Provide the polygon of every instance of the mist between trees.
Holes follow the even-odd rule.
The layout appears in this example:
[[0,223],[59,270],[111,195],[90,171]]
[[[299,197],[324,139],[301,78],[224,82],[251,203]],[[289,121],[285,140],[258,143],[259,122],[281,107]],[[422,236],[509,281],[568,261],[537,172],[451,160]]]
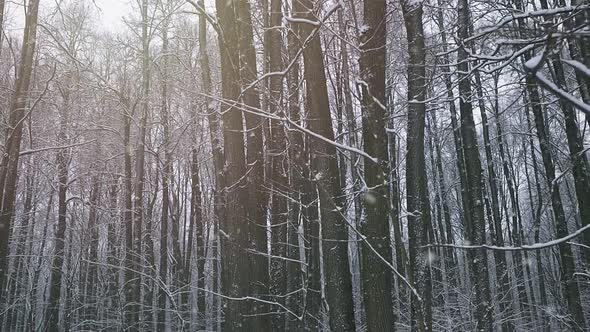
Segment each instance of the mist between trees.
[[[130,0],[119,31],[104,28],[104,15],[114,15],[97,1],[0,1],[0,149],[0,331],[14,331],[587,331],[590,312],[590,13],[589,3],[578,0],[426,0]],[[25,29],[12,29],[22,12]]]

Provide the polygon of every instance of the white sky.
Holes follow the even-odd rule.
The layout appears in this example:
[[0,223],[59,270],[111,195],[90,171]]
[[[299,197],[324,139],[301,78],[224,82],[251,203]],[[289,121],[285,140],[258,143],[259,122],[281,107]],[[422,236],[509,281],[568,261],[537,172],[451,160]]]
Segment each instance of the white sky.
[[[116,32],[116,31],[124,28],[123,16],[129,16],[133,9],[131,4],[131,0],[67,0],[68,1],[84,1],[94,7],[93,3],[101,10],[93,9],[98,12],[97,24],[102,28]],[[7,1],[5,15],[5,28],[9,34],[21,35],[24,27],[24,9],[23,5],[24,1]],[[63,0],[41,0],[40,4],[41,8],[41,13],[52,8]],[[28,0],[25,2],[28,4]]]
[[[115,31],[124,27],[122,16],[128,16],[133,9],[130,2],[131,0],[94,0],[95,4],[99,8],[101,12],[99,18],[99,23],[103,28]],[[84,0],[89,1],[91,0]]]

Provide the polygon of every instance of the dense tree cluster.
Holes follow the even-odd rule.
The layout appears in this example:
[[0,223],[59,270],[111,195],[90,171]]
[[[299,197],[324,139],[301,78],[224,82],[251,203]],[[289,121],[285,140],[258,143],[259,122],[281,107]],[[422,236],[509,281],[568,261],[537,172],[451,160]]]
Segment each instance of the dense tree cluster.
[[590,6],[580,0],[429,0],[130,0],[119,32],[104,28],[101,1],[0,1],[0,331],[195,331],[199,330],[232,331],[588,331],[590,315]]

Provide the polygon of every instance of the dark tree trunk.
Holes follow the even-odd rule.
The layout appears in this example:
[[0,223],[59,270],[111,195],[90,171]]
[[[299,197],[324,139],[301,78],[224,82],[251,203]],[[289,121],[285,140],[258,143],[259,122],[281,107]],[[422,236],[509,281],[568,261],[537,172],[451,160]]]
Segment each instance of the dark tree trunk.
[[[224,295],[236,298],[249,295],[249,278],[234,278],[234,276],[250,276],[251,271],[248,260],[247,250],[249,246],[248,232],[249,228],[246,218],[246,206],[248,199],[243,177],[246,173],[246,158],[244,149],[243,118],[242,113],[235,106],[226,104],[222,106],[223,118],[224,152],[225,161],[224,176],[217,177],[224,180],[220,187],[224,189],[224,217],[220,219],[221,271],[221,290]],[[240,93],[239,76],[239,70],[236,66],[240,63],[240,55],[238,47],[237,5],[237,1],[216,0],[216,4],[219,26],[224,34],[218,34],[220,50],[221,66],[222,95],[225,100],[232,101],[237,100]],[[250,312],[245,302],[241,300],[224,299],[224,307],[225,319],[223,325],[223,331],[237,331],[248,327],[248,320],[241,315]]]
[[[187,285],[191,286],[193,260],[194,234],[196,230],[196,253],[195,253],[197,264],[197,299],[196,306],[197,314],[201,315],[201,319],[205,319],[205,312],[206,308],[205,304],[205,275],[204,270],[206,258],[206,248],[207,242],[205,224],[202,214],[201,183],[199,173],[198,152],[195,147],[192,152],[192,159],[190,168],[191,176],[191,198],[190,221],[188,233],[187,251],[184,263],[184,281]],[[188,290],[183,293],[184,298],[183,303],[187,309],[191,308],[189,294]]]
[[98,328],[92,322],[100,322],[100,317],[98,316],[99,310],[99,306],[95,305],[99,302],[98,287],[98,264],[99,236],[98,225],[100,190],[100,180],[99,175],[95,174],[91,177],[91,185],[89,205],[88,236],[89,241],[87,242],[89,254],[85,280],[86,280],[86,292],[84,298],[84,302],[87,306],[84,311],[83,319],[90,323],[87,328],[92,329]]
[[[450,69],[450,60],[448,54],[448,44],[445,25],[442,8],[439,8],[437,12],[437,23],[440,33],[442,41],[442,47],[444,54],[442,71],[444,75],[445,86],[447,91],[447,96],[453,133],[453,137],[456,156],[457,167],[459,175],[460,191],[461,200],[463,211],[468,211],[469,204],[467,200],[466,189],[466,175],[465,160],[463,151],[462,136],[462,130],[461,126],[457,121],[457,113],[455,101],[455,97],[453,90],[452,75]],[[468,225],[470,222],[470,216],[464,212],[462,216],[463,225]],[[443,5],[442,1],[438,1],[439,7]]]
[[0,0],[0,54],[2,54],[2,43],[4,36],[4,18],[5,4],[5,0]]
[[[535,79],[530,72],[526,79],[528,97],[532,108],[543,161],[548,188],[550,188],[553,211],[556,227],[557,238],[562,238],[569,234],[564,208],[560,193],[559,183],[556,179],[554,162],[551,154],[550,139],[546,126],[537,84]],[[575,275],[576,271],[575,262],[572,250],[569,244],[563,242],[558,245],[561,262],[561,275],[564,286],[566,302],[571,313],[575,331],[582,331],[586,329],[586,322],[582,308],[579,289]],[[579,182],[578,176],[585,173],[585,165],[581,165],[583,162],[579,155],[574,152],[580,152],[578,130],[573,109],[568,103],[560,99],[560,105],[565,116],[566,134],[572,160],[574,177],[577,191],[580,184],[587,183],[588,178]],[[565,88],[565,79],[559,58],[553,58],[552,63],[555,73],[556,82],[561,88]],[[524,61],[530,60],[532,55],[527,51],[524,55]],[[517,9],[523,8],[521,1],[516,0],[515,4]],[[583,200],[588,188],[580,188]],[[523,19],[518,19],[519,28],[524,28]],[[547,10],[547,1],[541,1],[542,8]]]
[[[69,150],[63,149],[58,151],[57,155],[58,197],[58,221],[55,233],[55,240],[53,257],[51,275],[51,282],[49,298],[49,305],[47,314],[48,326],[48,331],[58,331],[60,328],[60,317],[61,297],[63,273],[64,266],[66,230],[67,226],[67,193],[69,185],[68,170],[70,161]],[[68,121],[71,106],[69,86],[63,88],[62,94],[64,102],[60,111],[60,127],[58,137],[58,141],[63,144],[67,143],[68,137],[67,135]],[[66,85],[70,84],[69,80]]]
[[[467,239],[474,244],[486,244],[486,235],[483,198],[483,177],[473,113],[472,102],[473,97],[471,87],[469,71],[469,65],[467,61],[468,53],[464,45],[458,49],[458,59],[460,106],[463,150],[465,162],[466,178],[466,200],[469,204],[464,214],[469,215],[469,221],[466,225]],[[491,296],[487,263],[487,253],[482,249],[468,251],[469,267],[471,274],[471,279],[475,288],[476,322],[476,331],[493,331],[493,307],[490,301]],[[458,36],[460,40],[466,40],[469,36],[470,19],[469,14],[469,0],[460,0],[458,7]]]
[[424,102],[427,93],[426,84],[424,31],[422,15],[423,11],[421,2],[402,1],[402,8],[407,35],[409,60],[408,67],[408,128],[406,158],[406,175],[409,253],[408,273],[411,283],[418,291],[421,299],[413,295],[411,303],[411,325],[414,330],[421,331],[432,331],[432,290],[429,257],[429,249],[422,248],[429,243],[433,234],[430,234],[431,226],[430,206],[428,195],[424,145],[425,135],[425,122],[426,106]]
[[[208,99],[205,99],[204,108],[208,114],[209,135],[213,157],[214,184],[213,191],[213,221],[209,224],[209,228],[217,230],[220,222],[223,218],[223,181],[222,177],[223,173],[223,149],[220,140],[220,118],[218,112],[210,108]],[[204,93],[208,95],[211,93],[211,80],[209,58],[207,47],[208,43],[207,34],[207,22],[205,14],[201,13],[199,17],[199,43],[201,74],[201,82]],[[205,292],[199,288],[197,299],[198,312],[203,318],[207,318],[205,314]],[[202,280],[201,284],[204,288],[205,273],[204,272],[204,263],[207,258],[204,250],[201,257],[197,253],[197,259],[201,259],[203,263],[203,269],[198,269],[198,280]],[[218,235],[214,235],[214,240],[216,243],[211,244],[216,248],[219,248]],[[204,0],[199,0],[199,5],[204,9]],[[217,264],[213,264],[213,269],[215,272]],[[205,237],[203,244],[204,246],[207,240]],[[203,221],[201,228],[206,225]],[[214,281],[218,277],[214,275]],[[201,216],[195,215],[196,219]],[[211,257],[215,258],[216,256],[212,254]]]
[[[582,226],[586,226],[590,224],[590,171],[587,169],[589,164],[586,155],[583,138],[578,127],[576,112],[570,103],[562,98],[560,98],[560,107],[564,115],[565,128],[571,163],[579,214]],[[565,91],[568,91],[564,69],[559,54],[553,55],[552,64],[555,81],[559,87]],[[585,232],[582,238],[585,245],[590,246],[590,232]],[[590,254],[586,253],[586,262],[587,268],[590,268]]]
[[[25,255],[30,255],[30,242],[27,246],[28,239],[35,235],[29,232],[29,224],[34,221],[33,201],[35,177],[33,171],[29,168],[25,177],[25,194],[22,213],[20,229],[15,230],[15,234],[13,240],[16,244],[15,261],[15,266],[12,274],[10,286],[6,298],[6,303],[12,303],[11,308],[5,312],[6,321],[5,324],[8,330],[18,330],[19,319],[19,315],[23,313],[28,307],[20,303],[19,298],[26,290],[28,275],[27,271],[28,261]],[[27,247],[29,249],[27,254]]]
[[[267,210],[268,196],[266,190],[264,171],[263,144],[263,118],[245,111],[247,155],[246,153],[247,169],[247,187],[246,220],[248,224],[249,250],[249,257],[251,273],[250,284],[250,295],[259,298],[265,298],[269,292],[269,270],[267,252]],[[256,53],[254,46],[253,28],[251,15],[250,0],[242,0],[236,2],[239,53],[240,57],[239,67],[240,81],[243,97],[243,102],[246,106],[257,110],[261,109],[260,94],[257,86],[244,90],[248,86],[257,79],[257,70]],[[252,330],[266,331],[271,328],[271,318],[267,313],[272,309],[266,304],[259,301],[252,301],[249,306],[251,316],[248,320]]]
[[[305,188],[305,149],[303,135],[300,131],[289,131],[289,174],[291,191],[289,197],[289,210],[287,236],[288,241],[287,254],[289,259],[301,261],[299,239],[299,229],[305,214],[305,209],[301,206]],[[299,60],[295,60],[297,53],[297,47],[298,25],[291,25],[288,35],[288,51],[289,61],[296,61],[288,74],[288,102],[289,112],[288,117],[295,123],[301,125],[301,110],[299,89],[300,69]],[[303,264],[292,262],[287,262],[287,292],[292,295],[286,299],[286,304],[296,315],[301,315],[305,307],[303,300]],[[293,332],[303,330],[302,320],[296,320],[292,317],[287,317],[286,332]]]
[[[147,0],[142,0],[141,4],[142,30],[141,38],[142,42],[142,46],[141,57],[142,61],[141,68],[142,73],[141,106],[141,116],[139,128],[139,140],[136,152],[135,164],[136,168],[133,199],[133,238],[134,244],[133,249],[133,266],[136,272],[132,287],[133,289],[133,300],[135,304],[131,306],[130,310],[135,311],[134,316],[134,321],[138,323],[137,328],[143,329],[142,300],[141,302],[142,282],[143,278],[140,272],[145,270],[144,259],[144,207],[145,155],[146,145],[147,127],[149,108],[150,72],[150,59],[149,50],[150,44],[148,32],[148,4]],[[146,288],[146,292],[152,291]]]
[[[490,137],[489,123],[485,106],[482,84],[479,70],[475,72],[475,86],[482,122],[485,154],[492,207],[492,217],[490,221],[490,230],[493,230],[491,237],[494,245],[500,246],[504,246],[502,220],[500,211],[498,183],[499,179],[495,170]],[[505,252],[495,250],[494,255],[496,273],[499,284],[497,296],[501,314],[506,318],[501,320],[501,325],[502,331],[512,331],[514,328],[511,318],[513,316],[512,303],[512,294],[510,287],[509,271],[507,265]],[[513,256],[515,260],[515,267],[517,278],[517,283],[519,298],[522,304],[526,303],[526,294],[523,287],[521,260],[521,253],[515,252]],[[503,147],[500,143],[500,155],[503,156]],[[517,215],[514,211],[512,219],[516,222]],[[502,143],[502,136],[498,134],[497,139]],[[498,129],[499,124],[497,114],[495,114]],[[506,173],[506,176],[509,182],[510,175]],[[517,204],[513,200],[512,204]]]
[[361,231],[371,245],[376,249],[377,253],[373,252],[366,246],[362,248],[361,275],[362,290],[367,320],[367,331],[382,331],[394,329],[394,318],[392,304],[392,272],[380,259],[377,254],[390,262],[392,257],[389,221],[390,206],[389,189],[387,185],[388,171],[388,157],[387,136],[385,128],[387,110],[385,92],[386,44],[386,18],[387,8],[385,0],[364,0],[364,25],[367,29],[361,34],[361,49],[360,68],[362,81],[361,88],[362,93],[363,131],[364,150],[373,157],[379,159],[377,163],[365,158],[364,180],[369,189],[364,194],[364,209],[366,213],[366,220],[361,226]]
[[[499,105],[496,101],[494,108],[494,115],[496,123],[496,134],[498,142],[498,151],[499,151],[503,174],[506,181],[509,193],[511,211],[513,243],[516,247],[522,245],[522,239],[520,235],[522,232],[520,210],[515,188],[505,150],[504,136],[500,119]],[[517,251],[513,253],[513,259],[516,278],[518,298],[521,310],[525,311],[530,307],[527,302],[523,269],[526,265],[526,260],[523,261],[523,253]],[[502,229],[496,228],[496,234]],[[480,99],[484,96],[478,92],[478,96],[481,95]],[[533,316],[527,318],[532,321]],[[476,82],[480,80],[476,76]],[[504,292],[503,294],[508,294]]]
[[124,294],[124,299],[126,304],[125,311],[125,327],[133,332],[137,330],[138,319],[137,319],[134,301],[134,282],[135,284],[134,261],[133,220],[133,205],[132,197],[133,195],[132,176],[131,136],[131,116],[128,102],[123,100],[123,121],[124,161],[124,177],[123,181],[124,185],[125,197],[123,220],[125,227],[124,280],[123,288]]
[[[170,189],[173,175],[170,136],[170,126],[167,84],[167,61],[165,57],[160,67],[162,77],[161,88],[161,121],[163,129],[163,153],[164,155],[162,173],[162,200],[160,230],[160,269],[159,274],[162,285],[167,286],[168,280],[169,265],[174,265],[168,261],[169,251],[168,247],[170,213],[171,208],[170,199]],[[158,329],[165,330],[167,325],[166,315],[167,309],[167,291],[164,287],[160,287],[158,298],[158,316],[157,323]],[[165,55],[168,49],[167,24],[167,20],[165,20],[162,35],[163,44],[162,51]],[[178,259],[175,252],[177,250],[173,250],[174,259]],[[173,224],[176,221],[172,220]]]
[[[555,166],[550,151],[550,141],[545,128],[545,122],[537,86],[533,78],[529,76],[527,79],[527,90],[534,116],[537,133],[540,145],[542,158],[545,170],[547,184],[551,192],[551,199],[554,217],[556,225],[556,234],[558,238],[563,238],[569,234],[560,192],[559,184],[555,179]],[[577,324],[576,331],[581,331],[585,330],[585,321],[581,305],[579,288],[574,275],[576,271],[573,253],[570,245],[562,242],[558,245],[561,262],[561,277],[564,284],[566,301],[569,309],[573,316],[574,323]]]
[[[535,148],[532,134],[528,139],[528,145],[530,149],[535,183],[536,199],[536,206],[533,212],[534,226],[534,240],[536,244],[540,242],[541,225],[543,206],[543,194],[541,188],[541,181],[539,177],[539,170]],[[547,292],[545,288],[545,274],[542,262],[542,252],[536,252],[536,267],[539,281],[540,305],[547,306]],[[525,105],[525,114],[527,126],[531,131],[532,129],[529,113],[530,113],[530,107],[528,104],[528,100],[525,93],[523,98]],[[547,317],[545,315],[541,315],[543,320],[542,325],[545,329],[549,328],[550,324]],[[532,195],[531,196],[531,203],[533,202]]]
[[[441,143],[437,128],[435,127],[433,134],[435,157],[435,168],[438,175],[438,188],[440,192],[443,218],[444,222],[445,239],[447,244],[453,244],[454,242],[453,226],[451,220],[451,214],[448,200],[448,192],[445,184],[444,177]],[[454,287],[457,285],[458,280],[456,280],[454,271],[457,267],[457,261],[455,253],[450,247],[449,249],[445,250],[445,257],[447,268],[446,272],[450,281],[450,285]],[[432,123],[436,126],[437,120],[435,112],[430,112]]]
[[[271,121],[271,129],[270,149],[269,153],[271,165],[270,185],[272,189],[271,212],[271,235],[270,288],[275,301],[282,304],[286,304],[287,284],[287,266],[295,263],[287,261],[289,245],[297,245],[289,242],[287,236],[289,230],[288,219],[288,198],[289,185],[287,157],[286,134],[282,123],[278,121]],[[271,0],[268,25],[266,35],[266,44],[270,73],[282,70],[282,38],[280,29],[282,18],[282,0]],[[272,75],[269,81],[268,112],[283,117],[287,115],[282,110],[282,87],[283,83],[282,76]],[[273,317],[273,330],[285,330],[286,319],[292,319],[292,317],[287,317],[283,314],[278,314]]]
[[[341,213],[344,203],[337,158],[337,152],[335,146],[319,140],[313,140],[311,147],[311,177],[317,186],[321,217],[322,241],[326,298],[329,307],[330,325],[332,330],[345,332],[355,330],[355,325],[352,294],[352,284],[348,261],[348,228],[346,219]],[[308,44],[304,46],[304,60],[308,116],[307,122],[310,130],[330,140],[334,141],[334,134],[331,122],[330,108],[321,41],[315,28],[309,24],[302,24],[299,28],[302,41],[310,39]],[[307,0],[297,0],[301,12],[293,13],[295,17],[316,21],[314,13],[318,12],[320,2]]]
[[12,217],[14,213],[14,206],[16,195],[19,159],[24,121],[27,113],[27,102],[33,64],[33,60],[36,44],[37,23],[39,0],[30,0],[27,12],[20,61],[17,71],[17,76],[9,114],[9,125],[5,136],[4,153],[0,166],[0,188],[4,188],[0,192],[0,302],[2,302],[8,270],[9,238],[12,230]]
[[[108,276],[106,281],[107,283],[105,291],[107,296],[102,302],[106,308],[113,308],[115,310],[119,309],[119,305],[120,303],[118,293],[119,275],[117,266],[119,265],[119,258],[117,252],[117,248],[119,245],[120,239],[114,222],[108,223],[106,244],[107,246],[107,259],[106,259],[108,266],[107,270]],[[109,215],[112,221],[118,221],[118,212],[120,208],[118,201],[119,194],[118,191],[120,186],[118,174],[112,178],[109,190]]]

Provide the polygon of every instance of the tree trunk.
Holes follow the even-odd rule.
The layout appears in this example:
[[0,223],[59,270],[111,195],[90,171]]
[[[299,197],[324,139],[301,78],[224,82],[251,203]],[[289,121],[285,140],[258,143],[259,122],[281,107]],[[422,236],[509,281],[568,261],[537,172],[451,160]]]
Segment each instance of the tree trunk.
[[167,65],[166,54],[168,49],[167,24],[166,18],[162,32],[162,51],[164,55],[163,62],[160,67],[162,79],[161,84],[161,121],[163,129],[163,144],[164,156],[162,174],[162,200],[160,230],[160,270],[159,274],[161,284],[158,297],[158,315],[157,325],[159,330],[166,330],[167,324],[166,316],[167,310],[167,290],[169,266],[168,258],[169,254],[169,218],[171,206],[170,203],[170,188],[172,181],[173,172],[172,167],[172,158],[170,150],[170,127],[167,85]]
[[133,222],[133,199],[131,147],[131,117],[129,105],[126,99],[122,101],[123,105],[123,120],[124,162],[124,177],[123,181],[124,185],[125,197],[123,220],[125,227],[124,282],[123,284],[124,298],[126,304],[125,308],[125,327],[133,332],[137,330],[138,320],[134,302],[134,286],[135,280],[134,259]]
[[[362,93],[363,133],[364,148],[367,153],[379,160],[377,164],[366,158],[364,162],[364,176],[365,182],[369,189],[364,193],[364,208],[366,212],[366,220],[361,226],[361,231],[368,241],[377,251],[379,255],[391,262],[392,257],[389,221],[390,206],[389,189],[387,185],[388,171],[388,163],[387,136],[385,128],[386,118],[385,78],[386,58],[386,17],[387,9],[385,0],[364,0],[364,24],[366,28],[361,36],[361,49],[360,68],[362,81],[361,88]],[[384,331],[394,328],[394,318],[392,304],[392,271],[367,247],[363,247],[361,251],[362,255],[361,268],[361,282],[367,320],[367,331]]]
[[[560,192],[559,184],[555,179],[555,168],[550,151],[550,143],[549,138],[545,129],[545,122],[536,83],[532,77],[527,76],[527,90],[533,111],[537,133],[541,149],[541,153],[545,170],[547,184],[551,191],[551,198],[554,217],[556,225],[556,234],[558,238],[563,238],[569,234]],[[565,297],[569,310],[573,315],[574,323],[578,325],[573,328],[577,331],[584,331],[585,321],[581,305],[579,288],[575,278],[575,264],[572,250],[569,244],[563,242],[558,245],[562,268],[560,269],[562,281],[565,289]]]
[[[493,244],[497,246],[504,246],[502,219],[500,213],[498,183],[499,179],[495,170],[492,152],[488,120],[485,105],[481,79],[479,71],[475,71],[475,88],[482,121],[484,145],[492,205],[492,222],[489,229],[493,229],[492,236]],[[501,251],[494,251],[496,274],[499,283],[497,299],[498,299],[501,315],[507,318],[501,320],[501,325],[502,331],[513,331],[514,327],[511,318],[513,315],[512,304],[512,293],[510,289],[510,285],[509,272],[506,260],[506,254]],[[516,284],[520,302],[518,306],[522,306],[526,301],[526,294],[523,287],[521,255],[518,251],[513,254],[514,260],[514,266],[517,277]],[[510,174],[507,173],[507,168],[503,168],[505,177],[508,181],[509,190],[513,193],[510,180]],[[504,153],[501,142],[499,148],[502,161]],[[496,112],[496,125],[498,129],[500,125],[498,115]],[[516,224],[517,212],[512,213],[514,223]],[[516,202],[512,200],[511,208],[516,209]],[[502,142],[502,136],[498,132],[497,139]],[[502,165],[507,167],[503,161]]]
[[[47,311],[48,331],[58,331],[60,328],[60,307],[62,304],[60,300],[62,287],[63,271],[65,264],[65,234],[67,226],[67,193],[69,185],[68,172],[70,158],[68,149],[63,149],[58,151],[57,155],[58,195],[58,220],[57,227],[55,231],[55,240],[51,276],[51,281],[48,312]],[[67,131],[71,104],[70,97],[71,92],[69,86],[66,86],[62,92],[64,102],[60,111],[60,127],[58,137],[58,141],[63,144],[67,144],[68,138]],[[70,84],[69,79],[65,85]]]
[[[355,331],[355,324],[353,306],[351,277],[348,261],[348,229],[347,222],[341,212],[343,207],[343,194],[340,182],[337,158],[337,152],[335,146],[319,140],[314,140],[311,149],[311,177],[317,185],[321,215],[322,243],[324,266],[325,288],[330,318],[330,327],[335,331]],[[302,41],[310,38],[308,45],[304,45],[304,74],[306,83],[308,117],[307,121],[310,130],[330,140],[334,140],[327,85],[320,38],[313,26],[304,23],[300,27]],[[317,21],[314,14],[319,11],[319,7],[314,5],[321,2],[306,0],[297,0],[302,11],[293,13],[295,17],[313,21]]]
[[[135,311],[134,315],[134,319],[138,324],[137,328],[142,329],[143,325],[142,307],[141,303],[142,281],[143,279],[140,272],[145,270],[145,266],[142,264],[144,256],[143,244],[144,242],[144,211],[143,207],[144,201],[145,161],[146,137],[149,108],[150,72],[150,58],[149,51],[150,43],[148,33],[148,4],[147,0],[142,0],[141,4],[142,30],[141,41],[142,39],[142,60],[141,69],[142,73],[141,106],[141,116],[139,128],[139,140],[136,152],[136,168],[133,199],[133,225],[134,239],[133,264],[136,274],[133,284],[133,300],[136,305],[132,305],[130,310]],[[146,293],[152,290],[146,289]]]
[[[532,136],[529,136],[528,143],[531,153],[532,164],[535,183],[536,199],[536,207],[533,212],[534,226],[534,239],[535,243],[540,243],[540,238],[541,225],[543,206],[543,196],[541,188],[541,183],[539,177],[539,172],[535,147]],[[543,307],[547,305],[547,292],[545,288],[545,275],[542,262],[542,252],[540,251],[536,253],[536,266],[539,283],[540,303]],[[526,95],[523,96],[525,105],[525,114],[527,126],[531,130],[533,128],[530,121],[530,107]],[[541,315],[543,320],[542,325],[545,330],[549,328],[550,324],[546,315]],[[533,202],[531,194],[531,204]]]
[[[557,237],[562,238],[569,234],[564,208],[560,193],[559,183],[556,179],[554,162],[550,150],[550,139],[546,127],[537,84],[534,77],[529,74],[526,81],[527,90],[534,116],[537,133],[541,149],[541,153],[546,175],[547,184],[551,191],[552,206],[555,220]],[[569,244],[563,242],[558,245],[562,268],[560,270],[565,290],[565,298],[574,323],[573,330],[582,331],[586,329],[586,323],[581,303],[579,288],[575,277],[576,269],[573,253]],[[588,179],[578,182],[578,176],[585,173],[585,166],[579,155],[579,135],[574,112],[568,103],[560,99],[560,105],[565,116],[567,138],[573,165],[573,171],[577,191],[580,184],[587,183]],[[558,86],[565,87],[565,80],[560,60],[554,57],[552,64],[554,68]],[[532,56],[527,51],[524,55],[524,61],[530,60]],[[520,10],[523,6],[521,1],[515,1],[516,8]],[[524,28],[523,19],[518,19],[519,28]],[[579,188],[582,193],[582,200],[584,200],[584,192],[589,188]],[[547,9],[547,1],[541,1],[543,9]],[[582,222],[584,222],[583,216],[581,212]]]
[[[294,263],[287,261],[289,246],[297,243],[289,243],[287,236],[289,231],[288,218],[288,203],[287,196],[289,192],[286,135],[283,124],[278,121],[271,121],[271,132],[270,149],[269,153],[271,165],[271,172],[270,181],[272,189],[271,212],[271,235],[270,288],[275,301],[284,305],[289,298],[284,298],[287,293],[287,266]],[[270,5],[269,20],[266,35],[267,44],[266,45],[270,72],[277,72],[282,70],[282,38],[280,29],[282,20],[282,0],[271,0]],[[282,110],[282,87],[283,83],[282,76],[273,75],[269,81],[268,110],[270,114],[276,114],[282,117],[286,115]],[[286,319],[292,319],[292,317],[287,317],[283,314],[276,314],[273,318],[273,330],[285,330]],[[278,307],[274,309],[281,311]]]
[[[300,226],[305,214],[305,208],[301,207],[305,188],[305,149],[303,135],[300,131],[289,131],[289,173],[291,190],[289,196],[289,211],[287,235],[288,243],[287,252],[288,258],[299,261],[303,259],[300,254],[299,235]],[[299,87],[300,71],[299,60],[296,60],[297,52],[298,25],[291,25],[288,34],[288,51],[289,61],[296,61],[288,74],[288,103],[290,120],[301,125],[301,116]],[[303,264],[292,262],[287,262],[287,292],[292,295],[286,299],[286,304],[296,315],[301,315],[306,308],[303,302]],[[287,317],[286,332],[293,332],[303,330],[302,320],[296,320],[292,317]]]
[[[207,239],[205,229],[205,222],[202,215],[201,184],[199,173],[198,152],[196,148],[193,148],[190,168],[191,176],[191,198],[190,221],[188,233],[187,251],[184,263],[184,282],[189,286],[191,285],[193,256],[192,253],[194,245],[194,234],[196,230],[196,247],[197,275],[197,298],[196,307],[197,313],[201,315],[202,319],[205,319],[206,302],[205,301],[205,278],[204,267],[205,269]],[[186,289],[185,293],[183,303],[187,309],[191,308],[190,298],[189,296],[190,292]]]
[[[486,243],[486,237],[483,198],[483,177],[472,107],[472,95],[469,71],[469,65],[467,61],[468,53],[464,46],[459,48],[458,53],[459,88],[462,137],[466,174],[466,189],[467,201],[469,205],[465,212],[470,218],[470,222],[466,224],[467,238],[472,243],[477,245]],[[476,322],[476,331],[493,331],[493,307],[490,301],[491,296],[487,263],[487,254],[484,249],[468,250],[469,267],[475,288]],[[470,19],[469,14],[469,0],[460,0],[458,12],[458,37],[462,40],[466,40],[469,36]]]
[[88,227],[89,238],[88,245],[89,254],[86,274],[86,292],[84,298],[84,303],[88,306],[84,311],[83,319],[89,322],[87,328],[94,329],[99,328],[91,322],[100,322],[100,317],[98,316],[100,307],[92,304],[99,302],[98,267],[99,262],[98,258],[99,244],[99,226],[98,226],[100,191],[100,180],[99,175],[94,174],[91,179],[90,201]]
[[5,4],[5,0],[0,0],[0,56],[2,53],[2,44],[4,36],[4,20]]
[[[250,276],[250,268],[246,251],[248,247],[248,225],[245,219],[246,215],[247,194],[243,177],[246,173],[246,158],[244,148],[243,117],[239,109],[231,105],[224,104],[222,108],[223,120],[225,171],[224,177],[218,177],[225,181],[221,186],[224,190],[224,215],[220,222],[221,258],[221,290],[225,296],[236,298],[247,296],[249,289],[249,278],[232,278],[236,276]],[[224,34],[218,34],[220,51],[221,66],[222,95],[225,100],[232,101],[237,100],[240,93],[239,76],[239,70],[236,66],[239,62],[238,38],[236,10],[236,0],[216,0],[218,23]],[[248,320],[241,315],[250,311],[243,300],[224,299],[224,306],[225,320],[223,324],[223,331],[236,331],[248,328]]]
[[[266,190],[264,171],[263,144],[263,130],[264,122],[260,116],[244,113],[247,135],[246,143],[247,147],[246,159],[248,167],[247,173],[248,193],[245,213],[247,217],[249,242],[249,259],[251,266],[250,295],[259,298],[264,298],[269,292],[269,276],[267,252],[267,210],[268,196]],[[236,2],[239,53],[240,57],[239,67],[241,87],[245,106],[258,110],[261,109],[260,95],[257,85],[246,90],[242,90],[257,79],[257,69],[256,52],[254,48],[253,29],[250,5],[250,0],[242,0]],[[249,319],[250,329],[264,331],[271,329],[271,321],[270,316],[266,314],[271,310],[267,304],[259,301],[252,301],[249,305],[251,317]]]
[[424,102],[427,93],[426,84],[424,31],[422,17],[423,10],[421,2],[402,1],[402,8],[407,35],[409,60],[408,67],[408,128],[406,158],[406,175],[409,254],[408,275],[412,284],[419,292],[421,300],[412,295],[411,308],[411,327],[418,331],[432,331],[432,288],[430,272],[430,249],[424,249],[423,246],[428,244],[433,234],[429,234],[431,220],[428,193],[424,146],[425,132],[425,121],[426,107]]
[[[213,220],[210,224],[210,228],[217,229],[220,222],[223,218],[223,150],[220,140],[220,118],[218,112],[210,108],[209,100],[205,99],[204,108],[208,115],[209,134],[213,156],[214,185],[213,188]],[[203,92],[208,95],[211,93],[211,80],[209,60],[209,56],[207,48],[208,43],[207,36],[207,23],[205,14],[201,13],[199,17],[199,43],[201,74],[201,81]],[[205,295],[206,294],[203,290],[199,289],[197,296],[198,313],[206,320]],[[203,269],[198,269],[198,280],[202,280],[201,284],[204,288],[205,273],[204,272],[204,263],[207,258],[203,250],[203,256],[196,256],[203,261]],[[199,0],[199,5],[204,9],[204,0]],[[219,236],[214,235],[214,241],[218,242]],[[219,243],[213,243],[214,248],[219,248]],[[217,264],[213,264],[213,269],[215,272]],[[206,226],[203,221],[202,227]],[[210,257],[216,258],[215,254]],[[194,216],[199,218],[199,214]],[[207,243],[205,239],[203,244]]]
[[27,103],[36,43],[37,23],[39,0],[30,0],[27,12],[20,61],[18,66],[15,87],[9,115],[9,125],[5,137],[4,153],[0,166],[0,188],[4,188],[0,192],[0,302],[2,301],[8,269],[9,239],[12,228],[12,217],[14,213],[14,206],[18,176],[18,168],[24,119],[27,113]]

